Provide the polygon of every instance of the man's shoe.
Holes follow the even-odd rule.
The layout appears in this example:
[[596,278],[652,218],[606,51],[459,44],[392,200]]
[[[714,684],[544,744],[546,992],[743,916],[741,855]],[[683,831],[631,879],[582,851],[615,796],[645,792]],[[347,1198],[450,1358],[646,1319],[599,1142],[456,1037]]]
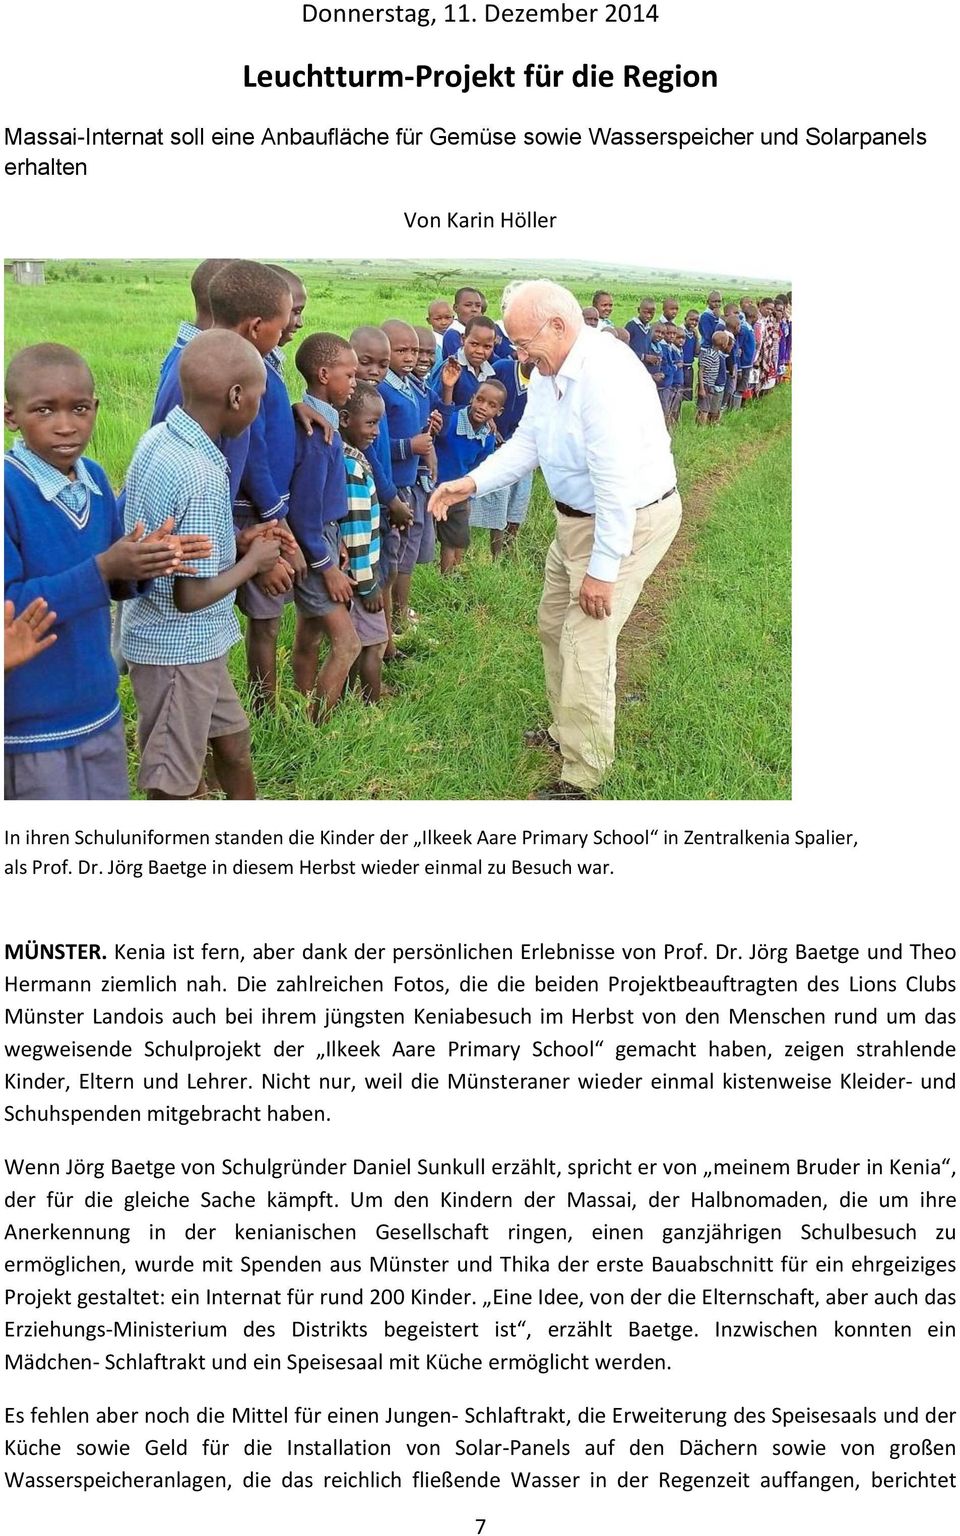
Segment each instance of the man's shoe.
[[571,800],[584,801],[591,799],[590,794],[576,786],[561,780],[530,795],[528,799],[532,800],[555,801],[553,800],[567,801]]
[[561,751],[560,745],[550,734],[548,729],[541,727],[526,731],[523,735],[523,745],[528,748],[544,748],[557,753]]

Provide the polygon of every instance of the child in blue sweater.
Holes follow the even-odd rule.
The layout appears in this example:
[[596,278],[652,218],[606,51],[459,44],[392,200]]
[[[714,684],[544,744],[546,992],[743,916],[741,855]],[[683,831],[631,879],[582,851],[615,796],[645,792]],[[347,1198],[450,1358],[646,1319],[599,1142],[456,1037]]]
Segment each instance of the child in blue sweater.
[[295,450],[294,417],[283,376],[284,348],[302,327],[307,295],[302,281],[292,272],[280,266],[268,267],[288,285],[291,302],[290,316],[276,346],[264,356],[268,381],[259,414],[251,426],[247,459],[238,495],[234,504],[234,522],[241,551],[245,546],[248,531],[275,521],[281,532],[282,559],[264,575],[244,585],[237,593],[237,605],[247,618],[245,645],[253,708],[258,713],[275,703],[277,691],[277,643],[284,606],[292,599],[292,581],[305,570],[305,562],[292,535],[287,539],[286,511]]
[[[496,448],[494,424],[507,399],[507,386],[495,377],[487,380],[478,387],[467,405],[459,408],[454,403],[456,385],[460,375],[460,368],[454,357],[449,357],[444,363],[440,379],[443,403],[441,407],[443,424],[436,440],[439,483],[466,476]],[[470,541],[469,521],[470,509],[468,501],[447,508],[445,516],[437,517],[437,534],[441,547],[441,574],[446,575],[460,565]]]
[[[288,285],[279,275],[260,263],[234,260],[223,267],[209,285],[208,295],[213,321],[212,329],[232,330],[253,344],[263,358],[276,346],[290,318],[291,298]],[[250,447],[250,434],[248,430],[218,444],[228,461],[232,501],[236,502],[246,470]],[[183,399],[179,376],[180,351],[175,364],[169,367],[158,388],[151,425],[158,425]]]
[[378,702],[381,696],[382,659],[388,636],[383,611],[383,592],[379,579],[380,543],[380,511],[372,469],[366,455],[377,439],[384,412],[383,402],[375,383],[358,381],[354,392],[341,412],[340,423],[347,483],[347,515],[342,527],[342,535],[348,558],[350,578],[355,590],[351,616],[361,649],[350,675],[350,681],[358,687],[367,702]]
[[444,331],[441,346],[442,358],[456,354],[462,342],[463,335],[470,320],[483,314],[483,298],[479,290],[468,286],[464,286],[456,290],[453,302],[454,317]]
[[[489,529],[491,558],[495,560],[512,545],[526,516],[533,485],[532,471],[510,486],[472,499],[470,505],[470,526]],[[495,375],[504,385],[506,393],[505,405],[496,420],[496,433],[499,444],[510,440],[518,428],[526,407],[529,381],[533,371],[533,363],[526,358],[522,361],[503,359],[494,362]]]
[[[384,656],[384,660],[394,660],[398,654],[393,636],[392,619],[393,594],[396,581],[402,531],[414,520],[411,508],[399,497],[393,475],[390,434],[385,410],[380,417],[377,440],[366,449],[366,457],[373,474],[380,510],[380,548],[379,577],[384,599],[384,615],[388,636]],[[350,343],[357,356],[357,382],[370,382],[379,389],[390,369],[391,349],[389,338],[380,327],[361,326],[351,334]]]
[[695,364],[699,358],[701,345],[699,333],[699,312],[695,309],[689,309],[685,316],[682,349],[683,371],[682,401],[693,402],[695,398],[694,383]]
[[[98,404],[89,367],[81,356],[64,346],[40,343],[14,355],[6,376],[5,423],[20,434],[5,459],[5,598],[21,616],[42,596],[57,616],[57,643],[22,670],[11,674],[5,688],[5,797],[35,800],[128,799],[129,793],[125,740],[117,692],[117,672],[110,648],[110,599],[132,596],[136,585],[174,572],[184,559],[184,545],[172,536],[169,520],[144,540],[142,523],[125,536],[110,484],[101,466],[82,456],[96,422]],[[203,540],[187,545],[187,551],[201,555],[208,546]]]
[[393,601],[394,626],[398,629],[417,618],[408,605],[413,568],[418,564],[432,564],[435,552],[434,520],[426,515],[427,497],[420,480],[433,447],[433,433],[424,423],[423,396],[410,379],[418,360],[419,342],[415,328],[404,320],[392,319],[384,322],[382,329],[388,338],[391,350],[390,368],[379,388],[384,401],[391,447],[391,464],[397,492],[412,513],[411,522],[401,533]]
[[[439,392],[430,381],[436,364],[431,359],[430,347],[431,329],[415,325],[419,347],[417,360],[409,380],[419,392],[421,403],[421,419],[425,427],[433,436],[440,428],[439,408],[441,401]],[[435,450],[432,445],[430,452],[424,456],[421,482],[428,495],[436,485],[436,457]]]
[[[307,561],[307,573],[296,582],[294,599],[298,614],[292,660],[295,687],[311,699],[311,718],[320,721],[337,705],[362,648],[349,612],[355,590],[348,574],[346,550],[342,548],[342,526],[347,517],[347,480],[342,441],[338,431],[340,413],[355,390],[358,357],[348,342],[334,333],[315,333],[302,342],[296,354],[296,365],[306,384],[306,402],[335,428],[330,443],[319,433],[309,434],[298,419],[294,468],[290,488],[288,522]],[[327,639],[330,649],[320,666],[320,645]]]
[[[497,332],[493,321],[482,316],[469,320],[459,347],[447,355],[454,357],[460,369],[452,403],[459,408],[467,405],[473,394],[482,382],[495,376],[494,356]],[[438,395],[442,392],[441,375],[444,364],[435,366],[426,382]]]
[[205,259],[198,264],[191,277],[190,285],[195,308],[194,322],[181,322],[173,345],[161,364],[157,395],[170,369],[179,361],[180,353],[190,340],[213,325],[213,317],[210,309],[209,294],[209,283],[233,259]]

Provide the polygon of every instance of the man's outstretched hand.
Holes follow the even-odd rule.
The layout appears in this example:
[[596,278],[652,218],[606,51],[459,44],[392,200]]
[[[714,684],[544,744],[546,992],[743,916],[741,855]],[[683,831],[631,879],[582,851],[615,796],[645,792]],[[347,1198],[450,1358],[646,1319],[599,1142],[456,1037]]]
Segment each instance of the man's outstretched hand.
[[446,520],[447,512],[450,507],[470,498],[476,491],[476,484],[472,477],[466,476],[452,481],[443,483],[434,490],[428,503],[428,510],[438,522]]

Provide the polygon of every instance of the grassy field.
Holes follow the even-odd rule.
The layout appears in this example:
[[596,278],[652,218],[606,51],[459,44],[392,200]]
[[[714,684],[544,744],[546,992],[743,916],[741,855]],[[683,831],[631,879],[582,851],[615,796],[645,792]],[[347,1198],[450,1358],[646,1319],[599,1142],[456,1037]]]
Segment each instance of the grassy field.
[[[708,431],[682,421],[673,443],[687,515],[675,557],[648,586],[621,644],[618,759],[603,792],[610,799],[783,799],[790,795],[790,391],[788,387]],[[433,568],[416,572],[413,601],[424,617],[404,664],[389,671],[390,697],[373,710],[350,697],[320,730],[311,726],[292,686],[285,687],[277,715],[254,724],[254,751],[260,793],[266,798],[521,799],[549,778],[552,763],[519,745],[523,728],[544,719],[545,701],[535,615],[553,512],[539,477],[530,514],[513,558],[494,567],[478,532],[461,583],[442,583]],[[194,262],[73,263],[48,263],[46,285],[35,289],[6,284],[6,355],[31,342],[56,339],[85,354],[96,376],[102,411],[90,451],[119,486],[136,441],[148,423],[157,370],[182,318],[190,318],[188,278]],[[473,275],[455,270],[287,262],[303,273],[308,291],[306,328],[340,331],[394,314],[421,322],[428,301]],[[625,279],[576,273],[569,284],[586,303],[598,285],[614,292],[616,320],[634,314],[641,293],[661,300],[664,290]],[[493,314],[510,271],[480,277]],[[703,302],[704,287],[673,293],[684,308]],[[280,639],[286,669],[294,619],[289,610]],[[133,742],[132,700],[124,683],[124,703]],[[240,648],[233,659],[238,685],[243,680]],[[292,394],[298,388],[292,361],[287,367]]]

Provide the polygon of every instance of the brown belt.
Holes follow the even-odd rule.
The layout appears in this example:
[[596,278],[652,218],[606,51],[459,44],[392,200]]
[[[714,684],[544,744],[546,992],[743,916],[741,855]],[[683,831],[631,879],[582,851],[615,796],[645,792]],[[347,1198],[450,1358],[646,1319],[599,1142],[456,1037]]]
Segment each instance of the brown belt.
[[[594,517],[594,513],[575,509],[563,503],[558,501],[555,506],[559,514],[569,517],[581,518]],[[663,501],[676,494],[676,485],[659,497],[637,509],[644,510]]]

